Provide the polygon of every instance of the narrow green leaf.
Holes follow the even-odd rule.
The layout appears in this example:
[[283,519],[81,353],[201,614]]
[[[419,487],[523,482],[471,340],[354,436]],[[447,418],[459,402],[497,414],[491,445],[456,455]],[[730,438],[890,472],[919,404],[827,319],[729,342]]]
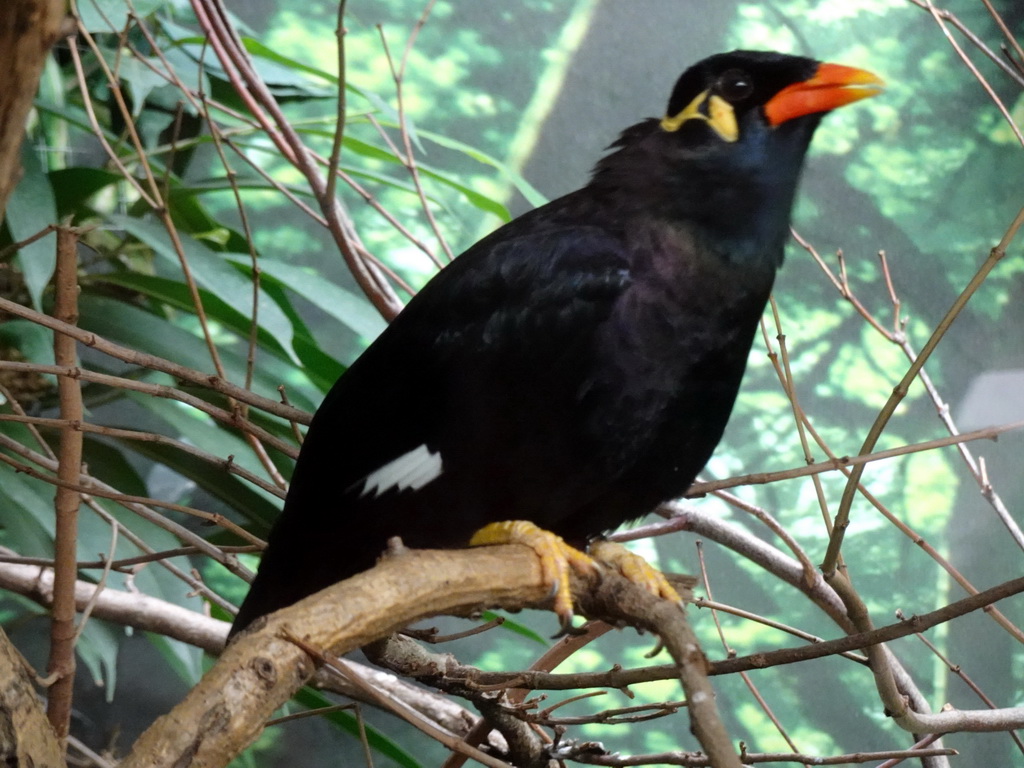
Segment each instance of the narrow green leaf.
[[[263,275],[276,280],[297,293],[364,338],[372,340],[378,336],[386,326],[385,321],[365,298],[325,280],[311,270],[268,258],[262,258],[259,263]],[[243,268],[249,267],[248,261],[237,257],[228,258]]]
[[166,79],[157,73],[161,71],[162,63],[158,60],[153,61],[150,67],[134,56],[127,56],[120,59],[118,72],[121,80],[127,87],[131,96],[132,114],[136,119],[141,114],[153,90],[167,85]]
[[[14,319],[0,323],[0,339],[5,345],[18,350],[27,361],[45,365],[54,365],[53,335],[50,330],[30,321]],[[47,378],[55,383],[57,378],[46,373]]]
[[24,556],[53,557],[54,518],[53,493],[52,486],[17,473],[6,464],[0,463],[0,504],[5,511],[0,520],[0,527],[5,545]]
[[[30,142],[25,142],[22,148],[21,160],[25,175],[13,190],[7,205],[6,220],[14,241],[21,241],[26,239],[58,221],[57,211],[53,191],[37,152]],[[56,260],[55,248],[56,236],[51,233],[46,236],[21,248],[17,256],[34,308],[41,310],[43,293],[49,283],[54,271]]]
[[[110,298],[83,293],[79,299],[80,326],[120,344],[165,358],[199,371],[212,372],[213,368],[206,344],[201,337],[182,328],[165,318],[131,305]],[[286,384],[289,388],[289,397],[296,407],[312,411],[320,398],[309,386],[301,371],[294,365],[266,356],[253,374],[252,390],[266,397],[277,398],[279,385]],[[221,348],[220,354],[228,379],[236,384],[245,381],[246,362],[244,356],[231,350]],[[209,397],[212,393],[204,391],[201,396]]]
[[311,380],[323,393],[327,392],[347,368],[321,349],[319,345],[314,341],[305,337],[296,337],[294,341],[294,348]]
[[424,131],[419,131],[422,137],[441,146],[461,152],[467,156],[483,164],[491,166],[500,172],[509,180],[531,205],[538,207],[548,202],[547,198],[528,182],[518,173],[499,160],[465,143],[440,134]]
[[511,221],[511,215],[508,210],[503,204],[476,191],[426,166],[421,164],[417,166],[420,173],[460,192],[467,201],[480,210],[493,214],[505,222]]
[[71,216],[75,219],[80,219],[92,214],[87,203],[93,195],[105,188],[123,180],[119,174],[97,168],[73,167],[51,171],[49,175],[52,189],[54,194],[57,212],[59,217]]
[[[216,189],[216,191],[232,190],[232,184],[225,179],[217,179],[214,186],[199,186],[190,180],[188,187],[174,187],[167,196],[167,205],[174,221],[180,232],[186,232],[219,252],[244,253],[248,251],[248,245],[243,234],[219,221],[209,213],[199,200],[200,194]],[[270,188],[270,184],[261,178],[257,188]]]
[[79,20],[89,32],[117,32],[123,30],[127,24],[129,12],[141,17],[147,16],[166,4],[166,0],[135,0],[130,5],[121,0],[80,0],[77,4],[77,15]]
[[[251,281],[231,266],[223,255],[213,251],[203,244],[191,238],[182,238],[181,244],[190,269],[197,282],[230,306],[251,317],[253,289]],[[148,245],[176,271],[180,270],[180,261],[165,229],[153,221],[113,214],[110,218],[112,223]],[[279,307],[261,291],[258,303],[258,323],[292,354],[290,343],[292,332],[289,320]]]
[[[367,741],[371,749],[392,760],[405,768],[421,768],[421,764],[397,743],[384,735],[380,731],[364,721],[364,725]],[[308,709],[318,709],[334,706],[335,702],[309,686],[303,686],[293,698]],[[358,720],[346,710],[329,712],[322,717],[346,732],[358,738],[361,737]]]
[[[458,191],[474,206],[486,212],[492,213],[507,222],[511,217],[507,209],[503,204],[484,195],[456,181],[445,173],[434,169],[430,166],[422,163],[417,163],[417,169],[421,174]],[[351,136],[346,135],[343,141],[345,148],[365,157],[389,163],[402,165],[401,160],[389,151]],[[505,172],[505,167],[492,158],[491,165]],[[487,157],[481,153],[474,151],[478,156]],[[481,159],[475,155],[473,159]]]
[[88,669],[97,685],[103,687],[107,703],[113,700],[117,679],[117,659],[120,643],[125,633],[124,628],[92,617],[84,628],[76,646],[76,653]]
[[144,635],[164,659],[170,667],[187,686],[192,687],[198,683],[204,672],[203,663],[204,655],[202,650],[182,642],[168,639],[166,636],[148,632]]
[[[219,467],[170,445],[149,442],[117,439],[117,444],[127,450],[151,460],[189,479],[205,491],[225,504],[242,519],[255,523],[257,535],[264,535],[279,513],[280,500]],[[231,455],[237,464],[261,476],[266,474],[248,446],[241,438],[201,418],[192,418],[181,408],[169,401],[132,394],[130,398],[158,417],[188,442],[200,446],[208,453],[225,458]]]
[[507,616],[503,616],[493,611],[482,611],[481,615],[482,621],[492,621],[499,618],[503,618],[503,622],[501,628],[534,641],[546,648],[551,646],[550,641],[528,627],[518,622],[510,620]]
[[308,80],[298,78],[293,72],[301,72],[312,75],[333,85],[337,84],[338,80],[337,76],[329,72],[280,54],[265,45],[257,39],[252,37],[244,37],[242,41],[245,48],[251,55],[261,58],[279,65],[279,71],[287,73],[287,77],[272,82],[299,84],[308,82]]
[[[175,308],[194,314],[194,307],[191,300],[191,295],[184,283],[166,278],[125,271],[115,273],[98,275],[89,279],[90,283],[103,283],[125,287]],[[234,331],[242,340],[249,337],[251,319],[204,289],[200,289],[200,294],[207,317]],[[285,360],[291,359],[291,352],[287,349],[263,327],[258,327],[257,339],[261,347]]]

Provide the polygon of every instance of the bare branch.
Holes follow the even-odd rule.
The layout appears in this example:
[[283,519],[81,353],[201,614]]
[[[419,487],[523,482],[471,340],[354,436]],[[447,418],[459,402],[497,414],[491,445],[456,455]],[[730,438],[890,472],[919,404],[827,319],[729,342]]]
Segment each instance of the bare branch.
[[[70,728],[75,665],[75,646],[78,636],[75,626],[74,586],[77,574],[78,514],[82,499],[76,485],[82,469],[83,434],[67,425],[61,431],[57,470],[57,490],[55,498],[56,530],[54,544],[55,576],[47,678],[50,685],[47,710],[48,718],[62,744],[67,739]],[[68,227],[60,227],[57,231],[57,249],[55,283],[55,318],[72,326],[78,321],[77,234]],[[61,418],[69,425],[82,420],[84,408],[78,380],[68,376],[59,376],[58,385]],[[77,363],[76,343],[70,336],[54,334],[54,359],[59,366],[72,367]]]

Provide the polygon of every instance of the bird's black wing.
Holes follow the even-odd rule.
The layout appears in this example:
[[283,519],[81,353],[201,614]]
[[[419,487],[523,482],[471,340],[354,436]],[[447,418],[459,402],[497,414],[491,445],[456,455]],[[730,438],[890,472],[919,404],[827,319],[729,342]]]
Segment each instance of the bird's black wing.
[[559,225],[556,205],[522,217],[474,246],[435,277],[337,382],[316,413],[298,460],[284,511],[272,533],[267,554],[235,627],[371,566],[391,536],[400,536],[409,546],[462,546],[479,527],[495,520],[525,518],[557,530],[559,518],[588,503],[609,479],[610,468],[602,465],[600,446],[582,402],[596,366],[595,337],[631,280],[624,245],[609,228]]

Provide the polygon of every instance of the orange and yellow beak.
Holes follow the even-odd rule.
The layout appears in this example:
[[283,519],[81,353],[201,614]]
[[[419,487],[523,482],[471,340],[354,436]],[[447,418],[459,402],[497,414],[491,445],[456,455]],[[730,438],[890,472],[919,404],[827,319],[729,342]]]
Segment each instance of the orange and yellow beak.
[[764,111],[769,123],[774,126],[795,118],[814,113],[825,112],[879,94],[885,82],[871,72],[838,64],[822,63],[810,79],[785,87],[765,104]]

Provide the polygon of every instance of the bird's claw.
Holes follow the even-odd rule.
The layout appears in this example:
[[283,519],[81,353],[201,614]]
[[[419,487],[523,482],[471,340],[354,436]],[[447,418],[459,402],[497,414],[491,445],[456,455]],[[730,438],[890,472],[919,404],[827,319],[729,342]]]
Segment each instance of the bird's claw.
[[559,618],[560,630],[557,637],[567,634],[578,634],[579,630],[572,626],[573,610],[570,571],[575,570],[580,573],[591,574],[597,572],[597,565],[592,557],[566,544],[562,538],[527,521],[503,521],[489,524],[477,531],[470,541],[471,546],[494,544],[519,543],[530,547],[539,556],[543,581],[551,585],[554,602],[553,610]]
[[562,538],[528,521],[504,521],[489,524],[477,531],[470,541],[470,546],[517,543],[530,547],[539,557],[543,581],[550,586],[554,604],[553,609],[559,619],[560,630],[554,637],[581,634],[584,630],[573,625],[573,610],[570,571],[575,570],[583,575],[597,572],[599,562],[617,570],[628,580],[657,596],[683,606],[683,600],[665,576],[641,557],[631,552],[620,544],[604,540],[593,542],[586,554],[566,544]]
[[589,552],[594,559],[616,569],[629,581],[640,586],[654,595],[673,602],[682,607],[684,603],[681,597],[662,572],[655,568],[642,557],[633,553],[621,544],[605,540],[597,540],[590,545]]
[[566,636],[578,636],[588,634],[585,625],[575,626],[572,622],[575,615],[571,612],[566,615],[559,614],[559,631],[550,637],[556,641]]

